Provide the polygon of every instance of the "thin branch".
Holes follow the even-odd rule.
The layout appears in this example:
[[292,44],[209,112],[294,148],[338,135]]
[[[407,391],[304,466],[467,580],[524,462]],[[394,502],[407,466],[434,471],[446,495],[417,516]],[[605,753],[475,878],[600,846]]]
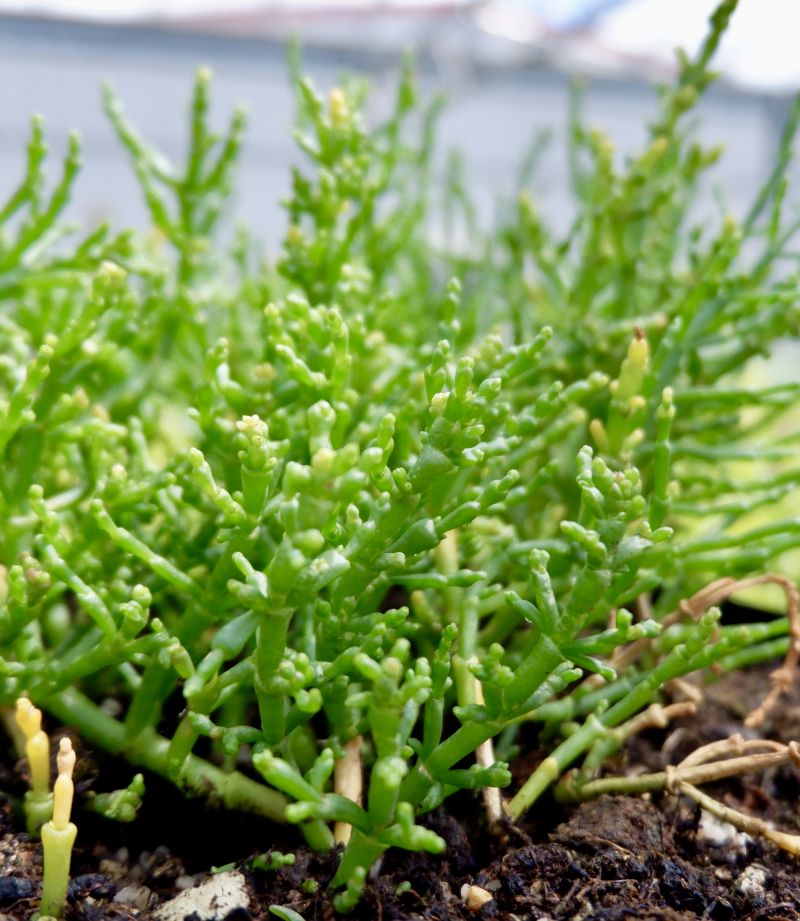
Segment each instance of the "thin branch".
[[[786,596],[791,642],[783,665],[770,675],[772,687],[762,703],[748,715],[744,723],[749,727],[759,727],[780,698],[791,687],[800,658],[800,594],[794,584],[786,577],[778,573],[766,573],[743,579],[724,577],[708,584],[689,598],[681,601],[676,609],[660,620],[661,626],[665,628],[686,619],[697,621],[710,608],[720,604],[736,594],[751,588],[767,584],[775,584],[783,590]],[[652,639],[646,638],[616,650],[610,664],[619,672],[623,671],[641,657],[652,644]]]
[[[557,797],[563,801],[582,801],[592,799],[607,793],[615,794],[653,792],[660,790],[676,790],[679,783],[701,784],[715,781],[747,772],[778,767],[791,762],[793,758],[788,746],[764,740],[744,740],[740,735],[699,749],[677,766],[669,766],[663,771],[628,777],[619,776],[600,778],[576,785],[568,780],[558,788]],[[716,754],[742,752],[739,756],[709,762],[692,760],[697,756],[702,759],[713,756],[713,748],[716,744],[720,746]],[[765,747],[770,750],[752,753],[753,749]]]
[[761,819],[747,815],[723,804],[699,790],[691,784],[681,781],[678,786],[678,792],[690,797],[704,809],[722,821],[729,823],[742,832],[767,839],[778,847],[794,855],[800,855],[800,835],[795,835],[773,829],[768,823]]
[[556,792],[562,800],[585,800],[607,793],[635,793],[652,792],[662,789],[673,795],[685,794],[709,813],[743,832],[764,838],[780,848],[794,855],[800,855],[800,836],[775,830],[765,820],[745,814],[722,803],[698,789],[696,784],[709,782],[755,770],[773,769],[788,763],[800,768],[800,745],[795,740],[787,745],[771,740],[745,739],[739,734],[698,748],[676,766],[670,766],[661,772],[630,777],[608,777],[578,785],[566,781]]

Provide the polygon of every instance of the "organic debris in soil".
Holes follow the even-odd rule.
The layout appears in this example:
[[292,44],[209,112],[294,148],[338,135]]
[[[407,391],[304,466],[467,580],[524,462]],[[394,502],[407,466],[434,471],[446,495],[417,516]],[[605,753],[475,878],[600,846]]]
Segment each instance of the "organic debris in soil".
[[[800,918],[800,878],[796,860],[703,814],[693,804],[670,797],[607,797],[571,808],[544,800],[522,829],[508,829],[506,839],[493,837],[476,824],[474,802],[465,796],[452,802],[461,819],[441,810],[426,820],[449,844],[443,857],[394,851],[386,855],[379,874],[369,881],[364,897],[351,916],[355,921],[445,921],[449,919],[517,921],[674,921],[703,918],[715,921],[774,921]],[[174,827],[161,838],[158,822],[169,812],[150,800],[147,827],[134,829],[97,821],[80,824],[66,921],[149,921],[170,898],[208,879],[211,863],[261,834],[262,854],[272,845],[286,851],[290,843],[285,829],[278,840],[268,840],[272,829],[260,822],[229,824],[198,805],[180,810],[187,844],[182,854]],[[760,669],[731,675],[707,689],[699,713],[662,732],[650,732],[633,740],[612,766],[614,773],[657,770],[703,744],[741,730],[741,716],[763,691],[766,672]],[[249,905],[236,908],[225,920],[271,919],[270,906],[288,906],[307,921],[332,921],[335,917],[325,888],[336,870],[336,854],[317,855],[299,846],[293,865],[273,870],[253,869],[250,859],[236,866],[244,874]],[[0,921],[28,921],[37,909],[41,863],[39,845],[21,832],[22,822],[7,801],[0,809]],[[722,802],[750,811],[788,830],[797,829],[800,775],[789,765],[765,775],[732,778],[708,788]],[[800,693],[796,688],[763,729],[766,736],[784,741],[799,737]],[[491,897],[476,911],[466,907],[462,892],[468,885]],[[13,764],[0,768],[0,787],[13,790]],[[158,846],[146,851],[134,849],[149,834],[154,846],[168,838],[174,849]],[[154,784],[161,800],[168,792]]]

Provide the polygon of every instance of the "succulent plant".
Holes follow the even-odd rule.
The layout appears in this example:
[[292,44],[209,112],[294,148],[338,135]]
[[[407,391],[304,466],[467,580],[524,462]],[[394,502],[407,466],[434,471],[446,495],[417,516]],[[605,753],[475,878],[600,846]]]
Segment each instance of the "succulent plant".
[[698,185],[720,154],[693,142],[685,118],[713,77],[707,67],[735,4],[725,0],[714,14],[706,43],[663,94],[643,152],[620,164],[608,139],[574,119],[571,136],[576,212],[567,237],[552,235],[527,191],[492,230],[475,229],[467,249],[430,242],[436,214],[457,214],[467,192],[453,179],[440,194],[433,156],[436,105],[420,108],[410,67],[401,78],[394,112],[382,127],[366,128],[358,83],[332,90],[327,100],[298,78],[298,146],[307,159],[292,172],[286,236],[278,260],[265,260],[244,230],[230,236],[223,221],[246,118],[238,109],[220,136],[208,124],[209,73],[201,70],[192,100],[188,159],[177,168],[139,136],[110,89],[106,109],[140,181],[153,226],[145,233],[97,228],[74,244],[62,238],[60,218],[77,171],[78,141],[71,140],[62,181],[46,193],[43,128],[33,124],[25,178],[0,211],[0,470],[2,594],[0,613],[0,702],[10,706],[22,694],[95,744],[226,806],[297,824],[315,849],[346,842],[335,882],[339,910],[355,905],[371,865],[391,846],[440,852],[445,842],[420,820],[455,791],[504,787],[522,725],[535,724],[552,750],[506,807],[516,819],[572,765],[591,777],[676,677],[778,657],[790,647],[790,620],[764,612],[748,624],[725,624],[706,584],[749,577],[755,585],[798,540],[799,520],[781,511],[800,479],[792,436],[778,422],[797,406],[798,384],[747,387],[740,371],[799,324],[793,217],[786,218],[787,169],[799,111],[795,106],[769,179],[747,216],[697,226],[691,216]]

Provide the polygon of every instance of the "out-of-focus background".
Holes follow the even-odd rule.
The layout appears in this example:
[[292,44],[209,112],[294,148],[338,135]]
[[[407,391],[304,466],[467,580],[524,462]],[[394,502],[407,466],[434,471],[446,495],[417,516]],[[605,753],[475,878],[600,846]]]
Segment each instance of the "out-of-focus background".
[[[186,106],[196,66],[209,65],[215,73],[214,104],[224,114],[238,100],[248,103],[251,119],[237,191],[236,212],[270,242],[277,239],[284,224],[278,203],[288,188],[288,167],[296,157],[291,137],[293,106],[286,63],[287,39],[296,35],[304,49],[304,68],[320,87],[330,87],[346,71],[368,75],[373,85],[369,112],[376,120],[388,109],[405,49],[416,52],[423,89],[449,97],[439,132],[440,147],[462,151],[467,179],[481,213],[489,216],[495,196],[510,188],[515,168],[536,132],[552,128],[555,139],[542,163],[537,180],[541,210],[557,225],[565,225],[569,209],[564,140],[570,82],[577,76],[586,79],[588,120],[610,132],[622,154],[641,141],[654,104],[654,84],[674,74],[676,45],[695,51],[704,34],[714,0],[354,0],[0,0],[0,197],[13,186],[22,168],[29,116],[43,114],[53,153],[63,151],[69,129],[78,128],[83,136],[85,168],[72,205],[73,217],[91,223],[107,216],[117,223],[142,224],[146,218],[135,181],[100,108],[100,80],[111,80],[141,131],[170,155],[180,155],[186,132]],[[716,174],[732,213],[744,211],[766,174],[793,91],[800,87],[800,57],[796,50],[800,13],[799,0],[742,0],[717,61],[723,77],[700,108],[700,136],[724,142],[728,152]]]

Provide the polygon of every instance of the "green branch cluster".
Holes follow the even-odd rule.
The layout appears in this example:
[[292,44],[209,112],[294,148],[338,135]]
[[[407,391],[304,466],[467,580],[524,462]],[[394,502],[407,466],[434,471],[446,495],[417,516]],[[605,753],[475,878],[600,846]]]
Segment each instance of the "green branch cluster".
[[[643,153],[620,164],[607,138],[573,119],[570,150],[577,212],[566,237],[551,235],[526,191],[492,232],[474,231],[467,251],[431,244],[434,221],[469,219],[468,195],[454,172],[440,195],[432,156],[436,107],[419,108],[410,69],[402,77],[393,114],[383,126],[368,131],[361,113],[363,87],[354,83],[323,98],[298,78],[298,144],[307,159],[292,174],[286,235],[279,260],[263,260],[244,230],[226,245],[223,216],[245,125],[240,111],[220,136],[209,128],[209,74],[199,74],[191,110],[189,154],[183,167],[173,166],[138,135],[110,89],[106,109],[140,181],[154,227],[147,235],[96,230],[75,245],[63,240],[60,218],[77,170],[78,141],[71,142],[60,184],[45,192],[43,127],[34,121],[25,178],[0,212],[0,561],[0,704],[23,695],[94,743],[225,805],[296,823],[314,848],[332,848],[335,821],[352,827],[334,883],[340,910],[354,906],[370,867],[388,847],[439,852],[445,843],[418,820],[457,790],[509,784],[507,764],[477,765],[473,751],[492,738],[501,758],[513,753],[522,723],[538,723],[553,752],[509,803],[517,818],[572,764],[594,771],[624,736],[624,727],[682,674],[779,655],[789,645],[784,617],[727,627],[716,609],[661,630],[660,621],[711,579],[762,572],[798,543],[799,520],[780,511],[800,480],[794,438],[777,424],[798,407],[798,385],[746,386],[740,370],[800,325],[794,234],[785,178],[799,110],[795,107],[767,185],[746,218],[696,226],[691,213],[699,183],[719,154],[692,141],[685,118],[711,79],[707,66],[735,3],[723,2],[697,60],[683,59],[677,84],[664,92]],[[344,797],[333,784],[335,761],[360,736],[366,784],[363,804]]]

